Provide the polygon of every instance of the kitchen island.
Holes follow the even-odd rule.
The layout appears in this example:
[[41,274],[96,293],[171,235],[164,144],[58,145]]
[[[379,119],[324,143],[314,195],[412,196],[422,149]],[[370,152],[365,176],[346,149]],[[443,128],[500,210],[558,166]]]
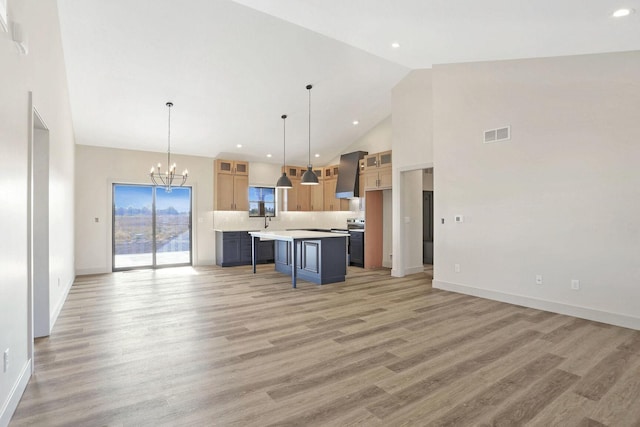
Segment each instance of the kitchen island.
[[289,231],[268,231],[248,232],[252,237],[252,259],[253,271],[255,275],[260,240],[275,240],[275,270],[287,274],[291,274],[292,287],[296,288],[297,277],[318,284],[324,284],[345,281],[347,266],[347,241],[348,235],[337,233],[296,230]]

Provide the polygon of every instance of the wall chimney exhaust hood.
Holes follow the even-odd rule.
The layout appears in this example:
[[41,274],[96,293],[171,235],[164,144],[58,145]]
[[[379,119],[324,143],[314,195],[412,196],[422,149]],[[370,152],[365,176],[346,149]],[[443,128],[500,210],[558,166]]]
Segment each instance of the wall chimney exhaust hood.
[[338,177],[336,187],[336,198],[349,198],[360,197],[359,190],[359,160],[369,153],[362,150],[350,153],[341,155],[340,159]]

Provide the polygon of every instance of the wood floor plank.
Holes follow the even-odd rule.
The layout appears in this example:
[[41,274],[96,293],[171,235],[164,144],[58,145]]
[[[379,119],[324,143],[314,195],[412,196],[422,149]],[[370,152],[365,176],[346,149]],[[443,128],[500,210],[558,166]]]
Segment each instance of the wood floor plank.
[[269,425],[272,427],[285,427],[289,426],[294,427],[320,425],[333,418],[337,417],[343,413],[366,404],[369,402],[386,394],[383,390],[374,385],[364,388],[360,392],[343,396],[325,405],[319,407],[310,412],[290,417]]
[[575,426],[578,427],[607,427],[606,425],[590,418],[586,417],[585,417]]
[[542,377],[545,373],[559,365],[565,359],[551,354],[546,354],[503,378],[496,383],[472,398],[458,405],[452,409],[446,414],[431,424],[435,426],[447,426],[470,425],[483,414],[491,412],[509,397]]
[[[13,426],[263,426],[267,425],[378,426],[422,426],[436,423],[465,425],[507,421],[535,425],[633,425],[640,420],[640,332],[431,288],[431,276],[423,273],[395,279],[386,269],[370,270],[349,267],[346,282],[320,286],[302,280],[294,291],[287,276],[273,271],[273,265],[261,265],[254,276],[251,267],[190,267],[133,271],[77,277],[50,337],[36,340],[35,372],[9,425]],[[588,390],[600,399],[590,400],[575,392]]]
[[404,406],[424,398],[441,386],[460,379],[466,375],[482,367],[498,360],[518,347],[530,341],[540,334],[534,331],[525,331],[497,348],[491,350],[473,358],[466,360],[417,382],[406,388],[395,393],[388,398],[369,406],[368,409],[379,418],[383,419]]
[[454,350],[472,340],[479,339],[489,334],[497,331],[521,319],[521,315],[515,314],[496,321],[444,342],[441,342],[434,346],[425,349],[421,349],[420,351],[399,361],[386,366],[395,372],[400,372],[417,365],[446,352]]
[[494,426],[507,426],[522,425],[532,419],[545,407],[564,392],[580,378],[578,376],[558,369],[556,369],[551,372],[543,379],[536,383],[527,394],[527,395],[510,405],[494,417],[491,423]]
[[634,425],[640,425],[640,361],[636,361],[633,368],[626,372],[604,397],[597,403],[599,403],[590,414],[592,418],[612,426]]
[[600,400],[611,388],[631,365],[638,360],[638,356],[629,351],[623,350],[616,350],[604,358],[587,373],[582,380],[576,387],[575,392],[580,395],[589,399],[596,401]]

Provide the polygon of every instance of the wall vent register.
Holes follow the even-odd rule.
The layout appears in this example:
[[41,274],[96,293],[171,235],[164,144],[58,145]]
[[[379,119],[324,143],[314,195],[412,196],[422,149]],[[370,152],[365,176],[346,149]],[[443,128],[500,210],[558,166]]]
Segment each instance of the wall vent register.
[[510,140],[510,126],[500,128],[487,130],[484,131],[484,137],[483,141],[485,144],[488,143],[500,142],[503,141]]

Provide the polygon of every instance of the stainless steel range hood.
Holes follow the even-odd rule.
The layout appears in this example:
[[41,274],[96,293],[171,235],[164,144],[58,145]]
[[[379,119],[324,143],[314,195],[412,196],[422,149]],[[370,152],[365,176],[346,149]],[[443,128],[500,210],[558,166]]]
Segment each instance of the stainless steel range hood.
[[336,198],[349,198],[360,197],[359,190],[359,160],[369,153],[362,150],[350,153],[341,155],[340,159],[338,175],[336,187]]

